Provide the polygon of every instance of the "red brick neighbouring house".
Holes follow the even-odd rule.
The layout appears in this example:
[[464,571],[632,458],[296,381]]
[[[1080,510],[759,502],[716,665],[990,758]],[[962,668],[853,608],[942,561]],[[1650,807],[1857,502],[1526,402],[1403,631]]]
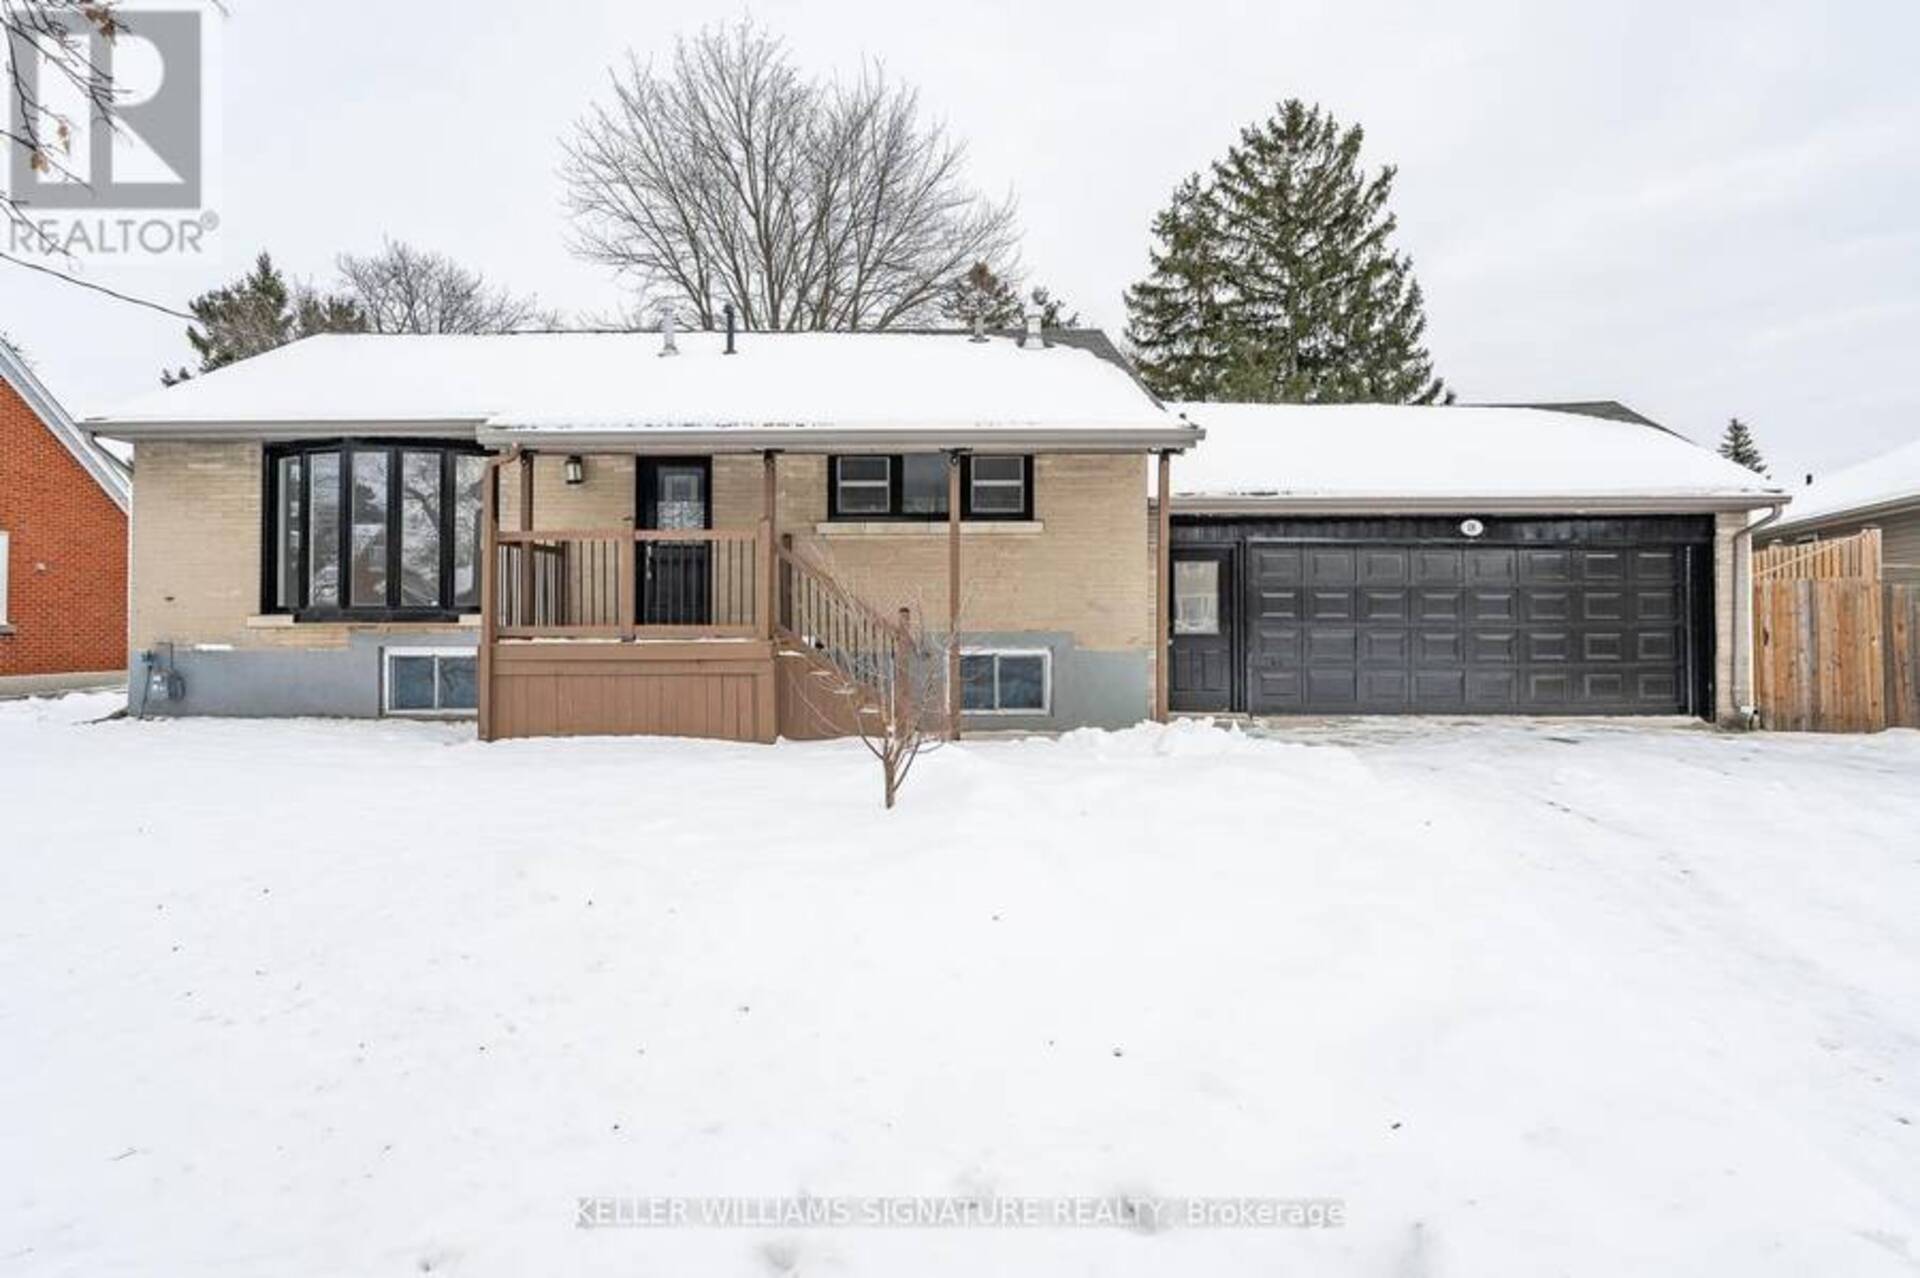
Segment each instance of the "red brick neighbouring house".
[[35,686],[52,677],[121,671],[126,668],[127,618],[127,521],[131,486],[125,469],[82,432],[12,347],[0,340],[0,692]]

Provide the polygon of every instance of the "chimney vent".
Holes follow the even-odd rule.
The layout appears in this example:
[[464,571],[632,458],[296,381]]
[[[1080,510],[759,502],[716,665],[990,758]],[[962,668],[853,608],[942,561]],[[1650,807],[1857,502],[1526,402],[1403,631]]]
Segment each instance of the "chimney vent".
[[726,337],[725,346],[725,353],[731,355],[736,353],[735,339],[736,325],[735,309],[730,301],[724,305],[725,333]]
[[1036,310],[1025,315],[1025,332],[1020,344],[1023,349],[1038,349],[1044,345],[1041,335],[1041,317]]
[[976,311],[971,320],[971,334],[970,341],[976,343],[983,343],[987,340],[984,331],[984,316]]
[[658,354],[663,357],[679,354],[676,341],[676,322],[673,310],[667,309],[662,312],[660,327],[662,347]]

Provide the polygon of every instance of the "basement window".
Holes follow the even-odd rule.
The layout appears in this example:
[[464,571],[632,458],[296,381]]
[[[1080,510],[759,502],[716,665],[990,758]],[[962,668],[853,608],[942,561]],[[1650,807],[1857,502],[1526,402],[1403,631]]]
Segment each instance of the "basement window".
[[383,706],[387,714],[398,716],[465,716],[477,711],[477,656],[471,648],[386,648]]
[[968,650],[961,655],[962,709],[969,714],[1047,714],[1050,707],[1050,676],[1051,654],[1045,650]]

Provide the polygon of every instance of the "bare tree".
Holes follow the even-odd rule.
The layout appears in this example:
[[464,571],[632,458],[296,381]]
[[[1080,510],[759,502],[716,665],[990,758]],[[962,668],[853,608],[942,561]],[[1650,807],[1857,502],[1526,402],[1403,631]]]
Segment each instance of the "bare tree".
[[[0,134],[9,148],[24,150],[31,171],[84,183],[87,175],[71,166],[71,147],[78,122],[54,105],[46,86],[63,83],[75,92],[87,113],[110,128],[117,117],[117,96],[110,70],[91,56],[91,37],[95,32],[110,43],[127,29],[120,0],[0,0],[0,37],[6,57],[8,94],[0,120]],[[0,189],[0,214],[31,231],[33,226],[17,202]],[[41,71],[37,86],[26,68],[36,59]]]
[[669,65],[659,69],[632,58],[612,79],[613,99],[578,122],[567,145],[564,171],[578,252],[627,276],[649,304],[682,303],[699,326],[715,327],[723,304],[731,301],[745,327],[762,329],[883,329],[927,322],[937,315],[944,288],[977,261],[1009,270],[1017,236],[1012,200],[989,201],[965,183],[964,147],[923,116],[916,91],[892,83],[876,65],[847,85],[806,78],[792,65],[782,43],[748,22],[712,27],[679,42]]
[[516,296],[441,253],[417,249],[405,243],[387,239],[379,253],[367,256],[341,254],[336,264],[349,295],[356,301],[370,331],[382,333],[449,334],[495,333],[560,326],[556,313],[540,307],[536,298]]

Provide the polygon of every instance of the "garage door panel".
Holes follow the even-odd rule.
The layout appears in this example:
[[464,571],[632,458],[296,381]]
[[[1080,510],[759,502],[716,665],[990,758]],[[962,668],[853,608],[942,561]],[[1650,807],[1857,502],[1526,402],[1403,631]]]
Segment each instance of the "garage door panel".
[[1309,668],[1306,672],[1306,694],[1311,705],[1332,709],[1355,708],[1359,707],[1358,686],[1359,671],[1355,668],[1337,669]]
[[1445,670],[1415,670],[1413,677],[1413,708],[1422,713],[1435,713],[1463,709],[1465,705],[1465,671],[1460,669]]
[[1469,617],[1475,621],[1518,621],[1520,609],[1520,595],[1514,590],[1489,590],[1481,589],[1468,594]]
[[1404,590],[1366,590],[1360,594],[1358,604],[1358,619],[1365,622],[1400,623],[1408,621],[1410,610],[1409,597]]
[[1361,663],[1373,665],[1391,664],[1397,666],[1405,666],[1410,656],[1409,632],[1402,629],[1371,629],[1362,632],[1360,655]]
[[1415,585],[1456,585],[1464,582],[1464,558],[1462,550],[1415,549],[1411,552],[1412,580]]
[[1352,586],[1357,582],[1358,551],[1346,549],[1331,550],[1325,549],[1312,549],[1307,554],[1307,581],[1312,586]]
[[1518,582],[1517,552],[1511,549],[1483,548],[1466,551],[1465,563],[1467,584],[1473,586],[1514,585]]
[[1321,663],[1354,663],[1358,656],[1358,631],[1350,627],[1316,626],[1304,631],[1307,663],[1311,666]]
[[1530,624],[1556,624],[1571,621],[1573,614],[1573,595],[1568,591],[1559,589],[1529,590],[1521,596],[1521,619]]
[[1247,542],[1246,705],[1255,712],[1374,713],[1672,713],[1689,702],[1694,634],[1688,613],[1687,551],[1681,546],[1635,544],[1626,521],[1614,522],[1599,545],[1555,544],[1585,531],[1581,521],[1544,521],[1528,535],[1550,544],[1438,545],[1384,541],[1350,545],[1278,545]]
[[1468,645],[1468,658],[1471,663],[1510,665],[1520,660],[1520,636],[1516,630],[1476,630],[1471,633]]
[[1355,619],[1355,593],[1350,590],[1334,590],[1316,589],[1310,592],[1308,600],[1308,620],[1315,622],[1348,622]]

